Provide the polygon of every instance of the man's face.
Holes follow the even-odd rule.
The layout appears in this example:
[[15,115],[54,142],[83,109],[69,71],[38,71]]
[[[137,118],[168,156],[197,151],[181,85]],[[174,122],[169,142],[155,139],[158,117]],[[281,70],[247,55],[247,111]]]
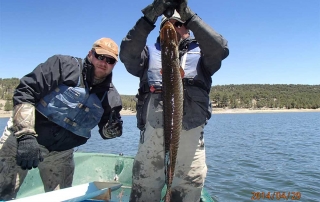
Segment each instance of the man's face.
[[108,76],[112,71],[116,63],[115,59],[113,57],[106,55],[102,55],[96,54],[94,50],[91,50],[89,53],[89,57],[91,60],[92,65],[93,63],[94,69],[94,77],[97,79],[102,79]]
[[178,34],[177,37],[178,35],[178,41],[181,41],[179,40],[184,39],[188,37],[189,35],[188,29],[186,29],[186,27],[180,22],[174,19],[170,19],[169,21],[173,24],[175,29]]

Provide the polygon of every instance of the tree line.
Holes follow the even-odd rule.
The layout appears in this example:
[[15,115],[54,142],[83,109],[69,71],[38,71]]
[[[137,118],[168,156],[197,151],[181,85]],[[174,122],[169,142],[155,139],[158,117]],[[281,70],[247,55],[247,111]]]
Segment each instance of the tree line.
[[272,85],[268,84],[245,84],[241,85],[219,85],[211,87],[210,98],[212,103],[215,107],[226,108],[251,108],[256,109],[265,108],[269,108],[302,109],[315,109],[320,108],[320,85],[310,85],[288,84],[276,84]]
[[6,111],[11,111],[13,108],[13,104],[12,100],[14,89],[18,86],[19,82],[19,79],[17,78],[12,78],[4,79],[0,78],[0,99],[2,100],[6,100],[5,104],[3,106],[0,102],[0,109],[2,109]]
[[[234,85],[217,85],[211,87],[210,96],[210,100],[213,108],[228,108],[233,109],[237,108],[256,109],[268,108],[281,109],[283,108],[288,109],[315,109],[320,108],[320,85],[311,85],[289,84],[250,84]],[[19,83],[19,78],[3,79],[0,78],[0,99],[6,100],[5,105],[0,107],[7,111],[12,110],[12,98],[14,90]],[[123,109],[135,111],[136,109],[136,99],[135,95],[121,95],[123,105]]]

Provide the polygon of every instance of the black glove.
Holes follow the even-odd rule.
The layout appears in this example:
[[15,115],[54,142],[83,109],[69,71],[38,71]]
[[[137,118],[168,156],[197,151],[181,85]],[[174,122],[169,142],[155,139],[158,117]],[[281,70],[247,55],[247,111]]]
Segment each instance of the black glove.
[[182,21],[186,22],[194,16],[196,14],[187,6],[188,0],[180,0],[180,3],[176,9],[176,10],[180,15]]
[[116,137],[120,137],[122,135],[122,131],[123,127],[122,128],[123,122],[121,119],[114,119],[113,121],[109,120],[107,124],[103,127],[102,134],[100,132],[101,137],[104,139],[111,139]]
[[41,155],[38,143],[36,139],[33,135],[23,135],[23,136],[17,139],[18,143],[17,156],[17,165],[22,166],[20,167],[24,170],[28,169],[29,170],[38,166],[39,162],[40,162],[44,161]]
[[167,0],[154,0],[152,4],[149,5],[143,9],[142,8],[142,12],[147,19],[152,23],[154,24],[159,16],[163,14],[169,7],[175,8],[177,5],[177,3],[173,2],[173,0],[169,1],[171,0],[165,1]]

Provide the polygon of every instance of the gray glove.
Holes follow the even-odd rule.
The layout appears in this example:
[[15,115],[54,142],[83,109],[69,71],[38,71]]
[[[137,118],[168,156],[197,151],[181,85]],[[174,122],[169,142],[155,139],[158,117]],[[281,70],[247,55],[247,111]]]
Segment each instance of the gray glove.
[[18,144],[17,153],[17,164],[23,169],[29,169],[36,168],[43,159],[41,156],[39,146],[37,141],[35,137],[37,135],[34,128],[35,122],[35,107],[28,103],[24,103],[15,106],[13,112],[13,125],[14,135],[16,136]]
[[177,4],[171,1],[161,0],[154,0],[154,2],[143,9],[142,8],[142,12],[147,19],[152,23],[154,24],[159,16],[163,14],[167,9],[167,8],[171,7],[175,8],[177,5]]
[[119,114],[114,111],[116,110],[113,109],[110,114],[108,122],[103,127],[101,131],[99,131],[100,134],[103,139],[111,139],[116,137],[120,137],[122,135],[122,131],[123,127],[122,128],[123,122]]
[[29,170],[38,166],[39,162],[43,161],[43,159],[41,155],[38,143],[35,137],[31,135],[25,135],[17,139],[18,143],[17,156],[16,160],[18,165],[24,170],[28,169]]
[[176,9],[176,10],[180,15],[182,21],[186,22],[194,16],[196,14],[187,6],[188,0],[180,0],[180,3]]
[[108,122],[103,128],[101,136],[104,139],[110,139],[114,138],[119,137],[122,135],[122,131],[123,127],[122,128],[123,122],[121,119],[114,119],[116,120],[108,121]]

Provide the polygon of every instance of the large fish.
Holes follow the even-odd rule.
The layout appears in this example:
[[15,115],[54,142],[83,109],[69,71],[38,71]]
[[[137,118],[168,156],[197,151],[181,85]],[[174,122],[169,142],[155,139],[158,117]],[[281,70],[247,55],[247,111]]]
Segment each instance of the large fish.
[[173,25],[168,20],[163,26],[160,32],[161,53],[162,67],[161,71],[162,77],[163,110],[164,133],[165,155],[165,170],[167,190],[164,200],[167,202],[170,201],[171,195],[171,188],[175,167],[178,150],[181,128],[182,130],[183,104],[183,91],[182,78],[184,74],[179,62],[179,58],[178,43],[177,34]]

